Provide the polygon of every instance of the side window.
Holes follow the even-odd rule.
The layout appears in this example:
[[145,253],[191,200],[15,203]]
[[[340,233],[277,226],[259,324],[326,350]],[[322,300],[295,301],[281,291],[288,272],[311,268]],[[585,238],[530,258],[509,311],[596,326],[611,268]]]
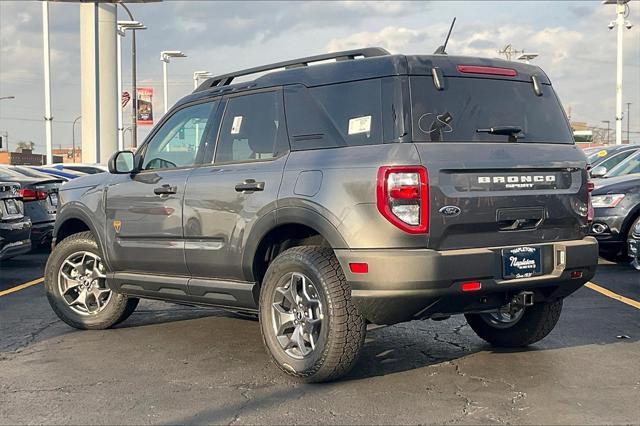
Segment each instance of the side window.
[[599,166],[603,166],[604,167],[608,170],[612,169],[628,157],[636,151],[630,150],[629,150],[618,154],[608,159],[603,161]]
[[287,119],[293,150],[300,150],[378,144],[383,143],[382,108],[382,89],[381,78],[316,87],[308,89],[302,86],[291,87],[286,91]]
[[179,167],[186,167],[194,165],[199,146],[203,137],[207,122],[211,114],[215,102],[207,102],[186,107],[173,114],[162,126],[147,145],[144,156],[142,169],[147,170],[163,169]]
[[255,161],[274,158],[288,150],[288,145],[283,111],[282,94],[278,91],[273,91],[244,95],[228,99],[219,135],[214,163]]

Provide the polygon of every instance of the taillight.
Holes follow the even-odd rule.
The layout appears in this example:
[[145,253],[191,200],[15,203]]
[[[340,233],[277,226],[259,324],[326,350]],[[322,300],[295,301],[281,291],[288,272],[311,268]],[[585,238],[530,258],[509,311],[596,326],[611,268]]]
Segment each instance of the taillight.
[[467,65],[457,65],[458,72],[463,73],[477,74],[492,75],[497,75],[502,76],[513,77],[517,76],[516,70],[508,68],[494,67],[483,66]]
[[387,220],[400,229],[409,233],[415,234],[428,232],[429,206],[429,195],[427,171],[423,166],[386,166],[379,168],[377,178],[377,207],[380,212]]
[[47,198],[47,193],[44,191],[25,188],[21,188],[19,192],[21,197],[23,198],[23,201],[30,201],[43,200]]

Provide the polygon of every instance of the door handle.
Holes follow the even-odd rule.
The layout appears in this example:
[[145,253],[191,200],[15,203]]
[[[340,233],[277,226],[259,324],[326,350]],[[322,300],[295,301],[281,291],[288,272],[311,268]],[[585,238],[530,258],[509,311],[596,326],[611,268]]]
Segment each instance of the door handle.
[[160,187],[155,188],[154,190],[154,194],[159,195],[167,195],[176,194],[177,192],[177,187],[166,184],[165,184]]
[[247,179],[242,183],[238,183],[240,184],[235,185],[235,190],[238,192],[247,192],[262,191],[264,190],[265,182],[257,182],[253,179]]

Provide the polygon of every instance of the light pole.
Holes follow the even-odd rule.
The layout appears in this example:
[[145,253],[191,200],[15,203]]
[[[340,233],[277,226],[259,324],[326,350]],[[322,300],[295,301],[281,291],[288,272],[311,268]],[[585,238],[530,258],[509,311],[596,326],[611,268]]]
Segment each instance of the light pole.
[[611,21],[608,26],[609,30],[617,27],[617,49],[616,82],[616,145],[622,144],[622,96],[623,74],[623,31],[625,26],[628,30],[632,28],[632,24],[624,19],[629,15],[629,8],[627,4],[630,0],[604,0],[602,4],[615,4],[617,17],[615,21]]
[[610,143],[610,120],[602,120],[602,123],[606,123],[607,125],[607,145],[611,144]]
[[81,116],[78,116],[78,117],[74,119],[72,126],[72,149],[73,163],[77,162],[76,161],[75,136],[75,127],[76,123],[80,118],[81,120]]
[[164,113],[168,112],[168,81],[167,66],[170,61],[170,58],[187,57],[184,53],[180,51],[161,51],[160,59],[163,63],[163,76],[164,98]]
[[198,87],[199,83],[199,79],[202,79],[211,78],[214,76],[211,72],[205,71],[195,71],[193,74],[194,87],[194,91]]
[[50,54],[49,31],[49,16],[48,1],[42,1],[42,16],[43,52],[44,74],[45,117],[46,151],[46,160],[47,164],[53,164],[52,151],[52,122],[53,118],[51,115],[51,98],[50,75]]
[[[121,38],[125,36],[125,30],[132,30],[132,37],[135,37],[135,30],[144,30],[148,28],[138,21],[117,21],[118,28],[117,29],[117,61],[118,97],[120,101],[118,112],[118,150],[124,150],[124,141],[122,105],[121,101],[122,97],[122,78],[121,55]],[[135,100],[132,104],[133,113],[132,116],[132,122],[135,122],[137,112],[135,107],[136,103]],[[130,95],[135,99],[137,99],[135,77],[134,75],[133,80],[133,93]],[[132,68],[135,69],[135,56],[132,60]],[[132,145],[135,146],[135,143],[132,139]]]
[[[132,32],[132,46],[131,51],[132,57],[131,61],[132,73],[132,112],[131,116],[132,124],[131,136],[132,148],[137,148],[137,109],[138,104],[137,99],[137,74],[136,51],[136,28],[131,28]],[[127,6],[121,2],[117,2],[127,13],[131,21],[135,21],[133,15]],[[146,28],[138,28],[140,29],[147,29]]]

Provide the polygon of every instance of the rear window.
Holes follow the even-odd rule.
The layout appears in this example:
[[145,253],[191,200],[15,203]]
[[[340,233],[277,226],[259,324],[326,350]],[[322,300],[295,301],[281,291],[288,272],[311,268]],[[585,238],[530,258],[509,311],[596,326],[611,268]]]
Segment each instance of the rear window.
[[520,128],[521,132],[516,135],[518,143],[573,143],[573,137],[564,113],[553,90],[549,85],[541,84],[542,96],[536,96],[532,83],[509,80],[481,78],[447,77],[445,90],[437,90],[430,76],[415,76],[410,78],[412,106],[413,140],[421,142],[509,142],[509,136],[478,132],[477,129],[486,129],[507,126]]

